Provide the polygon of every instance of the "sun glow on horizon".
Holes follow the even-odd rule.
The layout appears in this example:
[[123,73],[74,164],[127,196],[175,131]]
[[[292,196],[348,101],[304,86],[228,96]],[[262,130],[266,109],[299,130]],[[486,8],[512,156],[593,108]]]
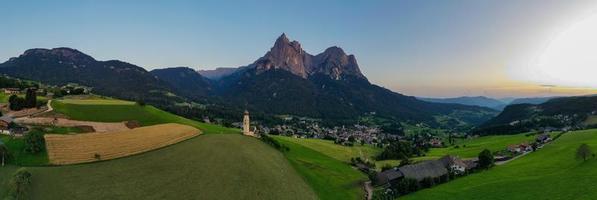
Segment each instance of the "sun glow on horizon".
[[540,55],[529,63],[529,65],[518,70],[517,75],[524,79],[540,84],[544,84],[573,87],[586,87],[597,88],[597,14],[594,14],[572,25],[566,30],[554,38]]

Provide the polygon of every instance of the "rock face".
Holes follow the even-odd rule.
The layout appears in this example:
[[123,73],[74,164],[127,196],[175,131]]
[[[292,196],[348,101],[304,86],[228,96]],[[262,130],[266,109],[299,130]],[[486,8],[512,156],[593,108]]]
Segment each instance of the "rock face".
[[331,47],[327,49],[322,53],[314,56],[304,51],[301,47],[300,43],[296,41],[290,41],[283,33],[276,41],[270,51],[252,64],[255,68],[257,74],[273,69],[283,69],[303,78],[308,78],[313,75],[318,74],[324,74],[335,80],[340,80],[347,76],[354,76],[362,79],[366,79],[364,75],[360,72],[356,59],[353,55],[347,55],[340,47]]

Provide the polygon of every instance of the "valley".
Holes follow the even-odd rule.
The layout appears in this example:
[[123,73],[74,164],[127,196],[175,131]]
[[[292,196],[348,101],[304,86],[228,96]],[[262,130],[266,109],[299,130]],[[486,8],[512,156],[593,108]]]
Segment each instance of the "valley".
[[0,64],[0,154],[2,161],[0,176],[0,198],[15,199],[314,199],[334,200],[367,199],[596,199],[591,182],[596,176],[594,147],[597,143],[597,98],[591,95],[559,97],[536,97],[505,100],[480,96],[468,96],[449,98],[427,98],[404,95],[371,82],[362,72],[355,56],[336,46],[328,47],[318,54],[310,54],[283,32],[264,55],[245,65],[207,70],[198,70],[188,67],[145,68],[120,60],[99,60],[76,49],[66,47],[30,49]]

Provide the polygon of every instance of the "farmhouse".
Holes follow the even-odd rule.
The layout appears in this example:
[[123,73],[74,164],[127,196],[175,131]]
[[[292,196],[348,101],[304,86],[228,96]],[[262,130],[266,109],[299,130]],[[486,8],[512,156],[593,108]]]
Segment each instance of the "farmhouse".
[[550,134],[544,134],[546,133],[542,134],[541,134],[536,137],[536,142],[541,143],[546,143],[550,141],[551,141],[551,139],[549,135]]
[[459,175],[465,173],[468,167],[468,166],[464,161],[457,157],[455,156],[447,155],[439,159],[443,164],[445,168],[446,168],[452,172]]
[[18,88],[4,88],[4,93],[7,94],[18,94],[20,93],[20,89]]
[[5,116],[0,117],[0,130],[2,130],[2,132],[7,131],[9,128],[10,122],[11,124],[13,122],[13,118],[7,115],[3,115]]
[[443,147],[443,143],[440,139],[436,138],[434,138],[430,140],[429,143],[432,147],[439,148]]
[[416,164],[403,166],[397,169],[403,174],[405,178],[417,179],[415,180],[421,181],[425,178],[429,177],[434,178],[440,177],[448,174],[448,171],[442,162],[438,160],[434,160],[430,161],[426,161]]
[[376,177],[376,181],[375,185],[380,186],[389,186],[396,183],[402,178],[404,177],[402,173],[395,168],[387,170],[386,170],[377,174]]

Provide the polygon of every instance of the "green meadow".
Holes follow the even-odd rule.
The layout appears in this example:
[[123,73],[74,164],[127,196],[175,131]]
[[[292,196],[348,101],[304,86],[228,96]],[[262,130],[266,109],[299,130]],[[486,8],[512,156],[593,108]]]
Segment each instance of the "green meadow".
[[[485,149],[491,150],[492,152],[506,149],[508,145],[534,141],[536,137],[535,135],[529,135],[525,133],[510,135],[505,135],[487,136],[468,139],[457,140],[456,144],[448,147],[442,148],[432,148],[427,152],[425,157],[419,158],[420,160],[431,159],[435,159],[441,157],[445,155],[454,155],[459,156],[463,158],[472,158],[477,157],[479,153]],[[552,137],[557,133],[551,133]]]
[[382,149],[369,145],[364,145],[356,144],[353,146],[345,146],[336,144],[332,141],[328,140],[316,139],[306,139],[289,137],[277,136],[277,139],[296,143],[317,151],[325,155],[350,164],[351,158],[359,157],[363,159],[369,159],[369,161],[374,161],[378,169],[386,165],[394,166],[399,164],[400,160],[391,160],[375,161],[374,157],[381,153]]
[[565,133],[552,143],[537,151],[503,165],[495,167],[487,171],[481,172],[468,176],[428,189],[423,190],[407,196],[403,199],[452,199],[456,200],[465,199],[554,199],[570,200],[575,199],[597,199],[597,185],[595,181],[597,177],[597,159],[593,158],[585,162],[575,157],[575,153],[580,144],[585,143],[592,147],[593,151],[597,150],[597,129]]
[[[254,138],[244,136],[237,134],[212,134],[199,136],[177,144],[142,154],[109,161],[85,164],[53,167],[28,167],[33,175],[33,180],[30,190],[29,199],[273,199],[317,199],[316,194],[286,160],[282,153]],[[0,171],[0,178],[5,178],[17,168],[13,166],[8,166]]]
[[368,180],[367,176],[356,169],[349,166],[346,162],[335,159],[320,152],[289,140],[279,137],[275,137],[279,142],[291,149],[284,153],[289,162],[315,191],[317,195],[320,199],[361,199],[365,196],[362,187],[362,183]]

